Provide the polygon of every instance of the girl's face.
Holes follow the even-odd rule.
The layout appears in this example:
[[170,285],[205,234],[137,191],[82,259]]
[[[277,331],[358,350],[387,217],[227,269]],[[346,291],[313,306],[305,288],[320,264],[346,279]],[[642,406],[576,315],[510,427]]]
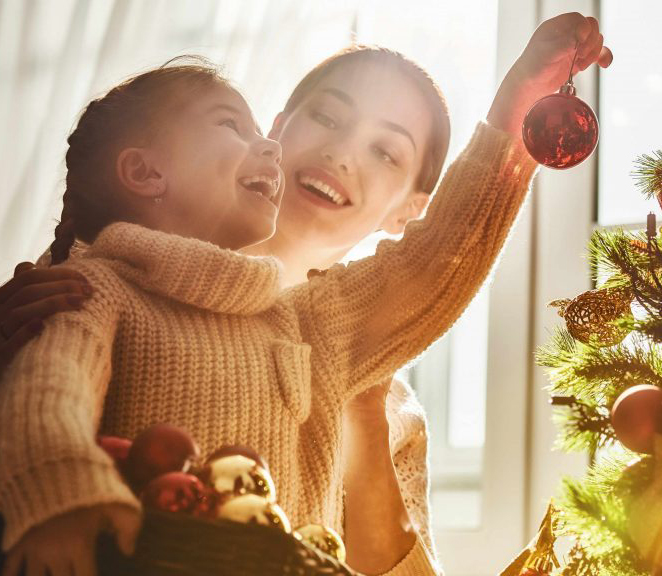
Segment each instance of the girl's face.
[[220,83],[203,91],[201,96],[193,97],[165,122],[165,127],[152,145],[153,160],[162,177],[163,197],[161,202],[152,206],[151,212],[159,228],[171,232],[212,242],[226,248],[236,249],[265,240],[273,234],[282,195],[281,149],[278,143],[263,137],[246,102],[238,93]]
[[427,203],[428,194],[416,189],[416,183],[423,161],[432,121],[426,100],[412,80],[396,69],[377,64],[360,62],[341,65],[326,76],[289,116],[279,118],[271,134],[279,140],[283,149],[286,188],[278,223],[278,232],[321,241],[329,248],[347,250],[368,234],[380,228],[393,232],[400,231],[406,220],[418,216]]

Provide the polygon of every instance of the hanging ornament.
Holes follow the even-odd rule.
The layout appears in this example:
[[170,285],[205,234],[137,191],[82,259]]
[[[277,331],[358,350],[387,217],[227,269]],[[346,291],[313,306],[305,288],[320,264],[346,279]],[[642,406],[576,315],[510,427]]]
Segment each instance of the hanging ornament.
[[627,330],[614,325],[613,321],[632,316],[631,305],[632,298],[629,290],[617,288],[607,288],[588,291],[581,294],[572,300],[568,299],[557,300],[550,302],[550,306],[559,308],[558,313],[565,319],[567,328],[573,338],[587,344],[595,344],[601,347],[612,346],[621,342],[629,334]]
[[653,453],[655,434],[662,431],[662,390],[656,386],[650,385],[637,385],[629,388],[620,395],[614,404],[611,414],[611,421],[618,440],[625,446],[631,450],[642,453]]
[[592,109],[584,102],[577,97],[572,77],[572,70],[577,56],[575,52],[568,79],[558,92],[538,100],[528,111],[523,122],[522,130],[524,143],[531,156],[539,163],[554,169],[567,169],[580,163],[588,157],[596,147],[598,139],[598,121]]
[[328,527],[317,524],[309,524],[304,526],[297,528],[294,533],[296,537],[300,537],[304,542],[314,547],[341,562],[345,562],[346,558],[346,549],[341,537],[336,531]]

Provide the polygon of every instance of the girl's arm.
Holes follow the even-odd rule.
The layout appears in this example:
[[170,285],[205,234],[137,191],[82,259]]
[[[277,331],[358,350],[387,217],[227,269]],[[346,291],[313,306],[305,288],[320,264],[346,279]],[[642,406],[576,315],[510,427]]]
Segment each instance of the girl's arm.
[[500,128],[481,123],[467,148],[448,169],[424,219],[409,223],[401,242],[383,241],[374,256],[345,266],[335,265],[325,275],[312,278],[308,285],[292,292],[307,331],[306,338],[316,350],[318,362],[326,363],[325,371],[340,388],[341,400],[354,395],[387,376],[422,352],[453,325],[488,276],[521,207],[536,165],[522,146],[521,134],[513,135],[522,110],[544,93],[555,92],[566,79],[578,41],[582,68],[599,60],[605,65],[601,38],[595,21],[574,13],[560,16],[541,25],[504,81],[490,112],[490,120]]
[[3,544],[4,550],[13,547],[26,532],[50,519],[78,508],[106,504],[123,504],[135,510],[139,509],[138,502],[129,489],[121,480],[110,457],[95,444],[95,436],[111,371],[112,346],[119,312],[119,299],[110,297],[114,276],[89,260],[78,267],[95,287],[94,295],[79,311],[62,313],[48,319],[41,335],[29,342],[17,355],[6,371],[0,389],[0,504],[6,523]]

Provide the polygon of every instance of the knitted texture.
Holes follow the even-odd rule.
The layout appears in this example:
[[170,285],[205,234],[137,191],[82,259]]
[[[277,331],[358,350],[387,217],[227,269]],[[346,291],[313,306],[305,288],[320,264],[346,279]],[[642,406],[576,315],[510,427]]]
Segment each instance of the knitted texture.
[[[0,506],[7,520],[3,548],[10,548],[28,529],[64,511],[108,501],[139,505],[112,469],[109,459],[94,442],[95,432],[131,437],[153,423],[167,421],[190,430],[205,455],[224,442],[252,445],[271,464],[279,500],[295,526],[316,521],[342,531],[341,419],[343,403],[418,355],[453,325],[489,273],[523,201],[535,164],[508,135],[481,123],[465,152],[451,165],[423,221],[410,223],[401,242],[382,241],[375,256],[344,266],[338,265],[306,284],[279,293],[279,266],[273,258],[250,258],[195,239],[187,239],[121,222],[107,227],[84,256],[68,265],[82,272],[96,290],[82,310],[60,314],[46,320],[42,335],[28,343],[6,370],[0,392]],[[419,542],[401,564],[428,557]]]
[[429,498],[430,481],[428,455],[428,429],[425,411],[411,386],[405,381],[393,379],[386,400],[386,414],[389,426],[390,449],[401,494],[410,519],[414,528],[419,535],[437,569],[439,565],[438,557],[432,533]]

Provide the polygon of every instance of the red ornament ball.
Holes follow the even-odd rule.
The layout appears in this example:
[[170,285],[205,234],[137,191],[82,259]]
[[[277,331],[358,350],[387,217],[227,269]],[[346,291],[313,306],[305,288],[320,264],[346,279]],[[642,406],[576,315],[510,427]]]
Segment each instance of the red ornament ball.
[[144,486],[154,478],[169,472],[186,472],[195,458],[199,456],[199,449],[189,434],[184,430],[171,424],[158,424],[146,429],[135,437],[127,458],[127,474],[134,489],[140,492]]
[[549,576],[549,572],[546,572],[541,570],[537,570],[533,568],[529,568],[520,573],[520,576]]
[[200,517],[211,518],[216,517],[216,502],[214,493],[208,488],[195,476],[180,472],[170,472],[153,479],[146,487],[142,494],[141,499],[145,506],[165,511],[185,513]]
[[626,447],[636,452],[645,453],[652,453],[654,448],[654,435],[662,430],[662,389],[652,385],[637,385],[625,390],[616,401],[611,411],[611,421],[618,440]]
[[598,139],[598,121],[592,109],[571,92],[566,92],[562,91],[543,98],[534,104],[526,114],[523,124],[523,141],[530,155],[539,163],[554,169],[567,169],[580,163],[588,157],[596,147]]

